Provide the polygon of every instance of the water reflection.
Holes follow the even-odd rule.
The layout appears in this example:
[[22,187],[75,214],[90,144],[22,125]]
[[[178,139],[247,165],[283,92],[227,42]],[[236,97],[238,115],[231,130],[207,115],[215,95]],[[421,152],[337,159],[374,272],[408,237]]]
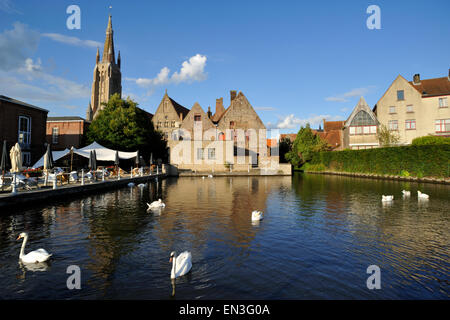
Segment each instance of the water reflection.
[[[3,258],[0,264],[0,296],[7,298],[75,298],[166,299],[176,294],[176,299],[217,299],[386,298],[449,298],[449,242],[450,220],[448,209],[450,203],[448,186],[318,175],[296,175],[292,177],[215,177],[211,179],[188,178],[153,180],[146,186],[120,189],[82,198],[64,199],[50,205],[25,209],[0,216],[0,254]],[[22,266],[17,263],[20,246],[14,239],[24,230],[29,233],[33,248],[43,247],[53,253],[52,266]],[[189,276],[170,281],[171,265],[166,261],[170,251],[192,251],[193,266]],[[385,290],[374,292],[365,287],[367,265],[377,264],[382,270]],[[82,273],[82,290],[70,293],[65,289],[66,267],[72,264],[80,266]],[[166,205],[163,210],[147,212],[147,204],[161,198]],[[264,220],[251,221],[252,210],[264,211]],[[430,195],[430,201],[417,201],[417,189]],[[394,202],[381,203],[381,194],[394,194]],[[411,190],[412,197],[401,198],[401,190]],[[55,287],[53,283],[61,283],[64,288]]]

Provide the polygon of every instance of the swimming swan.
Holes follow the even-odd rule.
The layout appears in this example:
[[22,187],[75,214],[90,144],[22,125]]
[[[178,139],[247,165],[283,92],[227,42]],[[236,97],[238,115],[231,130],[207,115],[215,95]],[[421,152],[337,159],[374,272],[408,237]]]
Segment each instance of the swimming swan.
[[402,190],[403,196],[406,197],[410,197],[411,193],[411,191]]
[[252,215],[251,220],[254,221],[258,221],[263,219],[263,213],[260,211],[255,210],[255,211],[252,212]]
[[148,209],[155,209],[163,207],[165,207],[165,205],[160,198],[159,200],[158,198],[158,201],[155,201],[151,203],[152,204],[147,203],[148,207]]
[[190,270],[192,266],[192,257],[190,252],[186,251],[182,252],[177,258],[176,256],[176,252],[174,251],[170,253],[170,258],[169,262],[172,263],[171,278],[172,279],[182,276],[188,273]]
[[18,236],[17,240],[24,239],[22,245],[20,252],[19,259],[24,263],[38,263],[46,261],[53,255],[51,254],[50,254],[45,250],[41,248],[34,251],[27,253],[29,254],[24,254],[25,247],[28,239],[28,234],[24,232]]
[[429,195],[428,195],[424,193],[419,192],[421,191],[417,191],[418,195],[418,199],[429,199]]
[[393,195],[386,195],[388,196],[382,195],[382,202],[391,201],[395,198],[394,197]]

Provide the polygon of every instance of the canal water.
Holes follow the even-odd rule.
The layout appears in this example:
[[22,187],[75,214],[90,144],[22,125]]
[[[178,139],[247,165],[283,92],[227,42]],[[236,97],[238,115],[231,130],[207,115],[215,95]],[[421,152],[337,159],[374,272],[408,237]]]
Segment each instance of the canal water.
[[[333,176],[296,174],[292,177],[216,177],[212,178],[186,177],[153,182],[143,189],[129,187],[81,198],[60,199],[56,202],[13,209],[0,209],[0,299],[448,299],[450,295],[450,186]],[[30,234],[26,251],[44,248],[54,255],[48,265],[21,265],[18,260],[21,242],[15,239],[24,230]],[[185,250],[192,252],[192,270],[185,276],[171,282],[169,257],[171,250],[179,253]],[[81,274],[81,290],[68,290],[66,283],[69,276],[66,269],[72,265],[80,266]],[[369,290],[367,286],[367,268],[372,265],[379,266],[381,289]],[[146,204],[159,198],[167,205],[160,213],[148,213]],[[264,211],[264,219],[256,224],[251,221],[251,210]],[[417,201],[417,189],[430,195],[429,201]],[[382,194],[395,196],[392,204],[381,204]],[[411,197],[403,199],[400,192],[404,189],[411,191]]]

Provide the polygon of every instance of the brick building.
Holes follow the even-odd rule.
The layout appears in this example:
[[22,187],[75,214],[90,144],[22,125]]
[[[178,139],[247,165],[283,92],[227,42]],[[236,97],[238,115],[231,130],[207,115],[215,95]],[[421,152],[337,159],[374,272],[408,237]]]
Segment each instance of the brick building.
[[46,141],[52,145],[52,150],[62,150],[73,147],[78,148],[82,147],[83,136],[87,129],[90,123],[84,119],[80,117],[74,116],[67,116],[63,117],[48,117],[46,127]]
[[39,107],[8,97],[0,95],[0,141],[6,140],[8,151],[15,143],[19,142],[23,156],[23,166],[29,166],[40,158],[45,151],[45,147],[46,123],[48,111]]
[[[243,93],[232,90],[230,94],[230,106],[225,109],[223,105],[223,98],[216,99],[216,109],[213,115],[209,107],[207,112],[196,102],[190,110],[182,106],[169,97],[166,92],[152,120],[155,128],[163,132],[168,142],[170,163],[181,169],[188,169],[202,171],[208,171],[213,170],[218,171],[229,170],[230,163],[234,171],[246,171],[252,168],[265,169],[278,168],[279,158],[276,153],[270,154],[266,137],[266,128],[261,120]],[[278,147],[270,145],[274,148]]]

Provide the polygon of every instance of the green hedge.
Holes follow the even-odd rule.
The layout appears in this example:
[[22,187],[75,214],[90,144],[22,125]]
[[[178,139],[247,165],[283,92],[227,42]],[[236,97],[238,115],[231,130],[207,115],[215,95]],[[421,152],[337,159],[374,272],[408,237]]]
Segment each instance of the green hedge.
[[450,177],[450,144],[443,145],[416,145],[358,150],[330,151],[315,153],[310,163],[302,168],[306,171],[319,171],[328,170],[342,172],[352,172],[396,175],[420,177]]
[[450,139],[449,137],[437,136],[422,136],[424,137],[419,137],[412,140],[412,145],[435,145],[450,144]]

